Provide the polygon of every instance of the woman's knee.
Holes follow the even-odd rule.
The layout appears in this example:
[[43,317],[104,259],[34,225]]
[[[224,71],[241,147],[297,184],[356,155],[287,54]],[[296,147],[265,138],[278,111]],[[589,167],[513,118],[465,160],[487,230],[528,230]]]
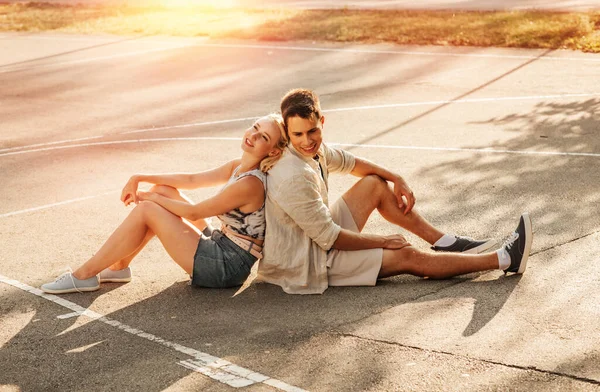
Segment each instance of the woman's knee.
[[145,201],[140,201],[134,210],[141,215],[146,221],[155,216],[163,211],[167,211],[162,207],[153,201],[143,200]]

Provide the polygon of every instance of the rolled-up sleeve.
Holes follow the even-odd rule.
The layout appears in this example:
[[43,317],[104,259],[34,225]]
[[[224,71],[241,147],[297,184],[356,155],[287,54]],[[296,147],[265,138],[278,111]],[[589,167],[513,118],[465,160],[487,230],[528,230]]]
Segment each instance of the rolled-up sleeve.
[[355,156],[351,153],[341,149],[337,148],[333,148],[326,145],[322,143],[323,151],[327,164],[328,171],[343,174],[347,174],[351,172],[354,168],[355,164]]
[[298,175],[288,179],[280,184],[278,188],[272,191],[280,207],[319,247],[326,251],[330,249],[337,238],[342,228],[333,221],[329,210],[323,201],[319,192],[318,187],[314,178],[315,173],[305,171],[302,175]]

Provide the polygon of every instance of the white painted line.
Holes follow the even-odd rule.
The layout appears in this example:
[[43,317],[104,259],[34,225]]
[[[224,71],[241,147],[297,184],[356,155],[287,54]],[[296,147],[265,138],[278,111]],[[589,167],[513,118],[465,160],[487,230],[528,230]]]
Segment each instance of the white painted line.
[[254,381],[249,379],[236,376],[232,374],[216,371],[204,365],[204,363],[202,362],[191,360],[184,361],[180,361],[179,365],[191,370],[208,376],[221,382],[237,388],[246,387],[255,383]]
[[55,318],[62,319],[66,319],[79,316],[82,314],[78,312],[71,312],[73,313],[62,314],[64,315],[59,315]]
[[151,49],[106,56],[76,60],[53,63],[49,63],[34,65],[30,65],[23,67],[17,67],[8,69],[0,70],[0,74],[30,70],[31,69],[48,68],[66,65],[83,64],[98,61],[113,60],[111,59],[129,57],[144,54],[178,49],[188,47],[193,45],[181,45],[165,48],[161,48]]
[[[441,147],[417,146],[386,145],[366,144],[357,144],[328,142],[329,145],[334,145],[344,147],[373,148],[378,149],[393,149],[412,150],[435,151],[458,152],[492,153],[528,155],[553,156],[589,157],[600,158],[600,153],[586,152],[535,151],[529,150],[509,150],[486,148],[463,148]],[[241,138],[225,137],[184,137],[166,138],[142,139],[91,143],[62,146],[32,150],[7,153],[0,156],[23,154],[35,152],[105,145],[154,142],[169,141],[200,141],[204,140],[219,141],[241,141]],[[14,214],[27,212],[50,207],[74,201],[83,200],[86,198],[73,200],[16,212],[0,215],[0,218]]]
[[507,154],[530,155],[553,156],[591,157],[598,158],[600,157],[600,153],[586,153],[546,151],[516,150],[499,150],[488,148],[477,149],[471,148],[455,148],[416,146],[405,146],[385,145],[363,144],[335,143],[328,143],[329,145],[333,145],[343,147],[373,148],[378,149],[391,149],[414,150],[434,151],[457,152],[491,153]]
[[[540,100],[551,99],[586,98],[600,96],[600,93],[581,93],[577,94],[562,94],[531,96],[497,97],[478,98],[454,100],[444,100],[387,104],[362,106],[345,108],[339,108],[323,110],[324,113],[329,113],[349,111],[383,109],[405,107],[427,106],[458,103],[459,104],[488,102]],[[248,121],[262,117],[260,116],[253,116],[241,118],[184,124],[150,128],[120,132],[115,135],[132,134],[183,128]],[[86,140],[97,139],[114,135],[101,135],[91,137],[49,142],[9,148],[0,149],[0,157],[10,155],[17,155],[11,153],[5,154],[3,153],[27,149],[33,147],[37,147],[54,145]],[[24,152],[22,153],[45,151],[52,150],[52,148],[43,148]],[[88,146],[83,144],[76,147]]]
[[94,318],[94,312],[89,310],[90,309],[87,309],[83,312],[74,312],[61,315],[57,316],[58,319],[66,319],[76,317],[78,317],[82,315],[87,316]]
[[522,55],[509,55],[493,54],[471,53],[458,53],[436,52],[414,51],[392,50],[365,49],[308,47],[298,46],[247,44],[200,43],[195,46],[207,47],[230,48],[242,49],[246,48],[253,49],[261,49],[299,51],[330,52],[369,54],[413,55],[418,56],[456,57],[492,58],[530,60],[533,59],[555,61],[570,61],[593,62],[600,62],[600,58],[588,58],[548,56]]
[[260,116],[253,117],[249,117],[233,119],[194,123],[185,124],[170,126],[156,127],[137,130],[128,131],[119,133],[120,134],[129,134],[142,133],[162,130],[173,129],[185,128],[201,126],[221,124],[246,121],[253,120],[260,118]]
[[[541,57],[534,55],[509,55],[477,53],[460,53],[438,52],[403,50],[365,49],[343,48],[334,48],[307,46],[285,45],[251,44],[234,44],[218,43],[194,42],[184,46],[191,46],[225,48],[244,49],[261,49],[295,51],[331,52],[354,53],[423,56],[454,57],[497,58],[502,59],[513,59],[528,60],[535,59],[549,61],[569,61],[592,62],[600,62],[600,58],[591,58],[592,54],[587,54],[580,57],[545,56]],[[101,40],[101,37],[80,38],[76,37],[15,37],[17,39],[25,39],[34,40],[38,39],[55,40]],[[140,42],[148,42],[160,44],[166,44],[170,41],[151,39],[145,39]],[[195,39],[207,42],[208,39],[204,37]]]
[[196,140],[241,140],[241,138],[213,137],[182,137],[180,138],[164,138],[142,139],[131,140],[111,141],[91,143],[76,144],[72,145],[51,147],[22,151],[18,151],[5,153],[1,153],[0,157],[14,155],[25,154],[35,152],[59,150],[93,146],[104,145],[113,145],[124,144],[139,143],[161,141],[173,141]]
[[600,96],[600,92],[593,93],[562,94],[531,96],[499,97],[477,98],[450,100],[427,101],[421,102],[396,103],[390,104],[371,105],[324,110],[323,112],[338,112],[364,110],[382,109],[403,107],[426,106],[431,106],[447,104],[485,103],[486,102],[518,101],[535,100],[558,99],[596,97]]
[[[116,135],[123,135],[165,130],[172,129],[176,129],[220,124],[247,121],[260,118],[260,115],[255,117],[251,117],[223,120],[185,124],[171,126],[155,127],[129,131],[117,133]],[[58,141],[34,144],[23,146],[0,149],[0,157],[3,152],[8,152],[22,150],[34,147],[52,146],[53,145],[70,143],[80,141],[99,139],[110,136],[115,136],[113,135],[101,135],[97,136],[87,137],[82,138],[70,139]],[[38,151],[46,151],[44,150],[35,150]]]
[[114,190],[112,191],[106,192],[95,195],[83,197],[72,199],[50,204],[40,206],[12,212],[0,214],[0,218],[3,218],[12,216],[46,209],[75,202],[87,200],[98,197],[102,196],[116,193],[122,190]]
[[[117,328],[128,333],[169,348],[176,351],[193,357],[191,361],[180,361],[181,365],[206,375],[213,379],[234,387],[247,386],[259,382],[267,384],[284,391],[292,391],[303,392],[304,390],[236,365],[230,362],[203,352],[171,342],[154,335],[132,327],[98,313],[89,310],[55,295],[45,293],[41,290],[9,278],[0,274],[0,282],[7,284],[45,299],[71,310],[76,313],[89,317],[103,323]],[[260,379],[264,381],[255,381]]]
[[89,140],[97,139],[105,137],[107,135],[102,135],[98,136],[86,137],[81,138],[71,139],[67,141],[58,141],[42,143],[34,144],[23,146],[8,148],[0,149],[0,153],[10,151],[25,149],[32,147],[36,147],[53,145],[66,143],[67,142],[71,142]]

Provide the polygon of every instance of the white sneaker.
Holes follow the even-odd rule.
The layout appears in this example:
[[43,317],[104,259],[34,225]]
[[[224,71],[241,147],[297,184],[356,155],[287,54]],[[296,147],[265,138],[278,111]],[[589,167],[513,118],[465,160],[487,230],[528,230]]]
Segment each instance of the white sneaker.
[[104,282],[123,283],[130,282],[132,277],[131,268],[127,266],[127,268],[120,270],[114,271],[108,268],[105,269],[99,273],[100,282]]
[[97,276],[94,276],[88,279],[81,280],[74,277],[71,272],[67,272],[60,276],[53,282],[42,285],[41,290],[47,293],[56,294],[96,291],[100,288],[100,282]]

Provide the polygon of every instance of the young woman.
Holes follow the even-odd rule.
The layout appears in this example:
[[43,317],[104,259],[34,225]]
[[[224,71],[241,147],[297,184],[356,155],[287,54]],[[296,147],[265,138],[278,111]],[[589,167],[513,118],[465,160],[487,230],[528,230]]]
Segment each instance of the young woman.
[[[157,236],[173,260],[191,276],[192,284],[205,287],[229,287],[241,285],[248,276],[253,263],[260,258],[265,232],[264,202],[266,195],[266,173],[280,157],[287,143],[287,139],[282,120],[278,115],[268,115],[258,120],[245,132],[241,146],[243,152],[241,157],[214,169],[194,174],[134,175],[124,187],[121,198],[126,206],[135,202],[136,206],[95,255],[75,271],[63,274],[54,281],[40,286],[44,292],[56,294],[99,290],[100,282],[126,282],[131,280],[130,263],[152,237]],[[217,195],[194,205],[177,190],[214,186],[227,183]],[[204,219],[216,215],[221,220],[221,230],[212,230]],[[147,192],[137,191],[139,182],[156,184]]]

